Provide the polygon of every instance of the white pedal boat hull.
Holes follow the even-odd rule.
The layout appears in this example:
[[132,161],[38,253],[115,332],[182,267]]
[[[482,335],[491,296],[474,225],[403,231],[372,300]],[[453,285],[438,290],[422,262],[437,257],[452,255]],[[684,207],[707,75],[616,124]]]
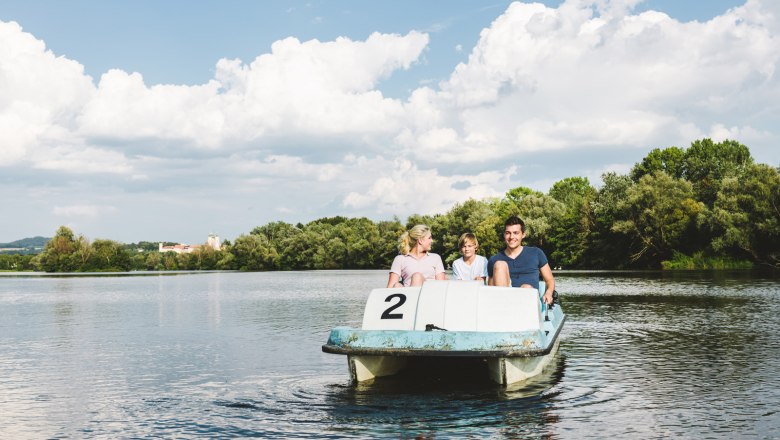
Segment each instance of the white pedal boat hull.
[[428,281],[420,288],[373,289],[366,304],[362,328],[337,327],[332,330],[328,342],[321,348],[324,352],[347,355],[350,378],[358,382],[395,374],[402,370],[412,358],[482,358],[486,364],[489,378],[498,384],[511,385],[539,375],[551,361],[558,349],[560,333],[566,318],[559,305],[549,309],[540,302],[539,291],[532,289],[490,287],[478,282],[460,281]]

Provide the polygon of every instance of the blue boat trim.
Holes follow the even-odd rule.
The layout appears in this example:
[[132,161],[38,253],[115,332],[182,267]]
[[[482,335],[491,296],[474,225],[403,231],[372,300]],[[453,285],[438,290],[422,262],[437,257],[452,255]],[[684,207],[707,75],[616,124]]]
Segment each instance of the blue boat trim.
[[541,330],[518,332],[437,331],[377,330],[364,330],[345,327],[338,327],[333,329],[326,344],[322,346],[322,351],[327,353],[353,355],[406,356],[484,357],[530,357],[546,355],[551,351],[565,321],[565,315],[555,319],[554,327],[552,322],[544,326],[550,333],[546,334]]

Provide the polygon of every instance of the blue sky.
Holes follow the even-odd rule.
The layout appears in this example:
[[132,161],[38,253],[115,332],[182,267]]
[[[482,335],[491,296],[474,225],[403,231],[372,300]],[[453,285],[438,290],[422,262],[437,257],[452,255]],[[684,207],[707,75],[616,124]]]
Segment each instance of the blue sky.
[[0,73],[0,163],[0,192],[6,214],[0,220],[0,242],[36,235],[50,235],[62,223],[93,239],[203,242],[211,231],[230,239],[270,221],[306,222],[326,215],[366,216],[375,220],[442,211],[469,198],[495,197],[518,185],[544,191],[563,177],[584,176],[597,186],[604,171],[626,172],[652,148],[687,144],[702,137],[737,139],[749,146],[756,160],[778,166],[778,82],[775,71],[780,53],[776,1],[695,1],[647,0],[511,2],[225,1],[221,2],[155,1],[0,1]]

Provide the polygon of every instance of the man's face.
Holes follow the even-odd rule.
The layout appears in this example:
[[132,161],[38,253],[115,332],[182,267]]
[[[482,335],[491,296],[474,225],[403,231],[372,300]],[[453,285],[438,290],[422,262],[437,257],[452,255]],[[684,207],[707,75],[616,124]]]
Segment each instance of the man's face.
[[516,249],[520,246],[525,235],[522,230],[520,225],[510,225],[505,227],[504,235],[504,239],[506,243],[508,249]]

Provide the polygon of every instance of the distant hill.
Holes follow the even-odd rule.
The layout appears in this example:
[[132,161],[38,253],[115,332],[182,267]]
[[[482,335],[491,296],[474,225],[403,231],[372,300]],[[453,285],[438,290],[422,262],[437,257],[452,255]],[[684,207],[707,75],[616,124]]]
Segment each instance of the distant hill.
[[37,253],[41,251],[50,238],[39,236],[22,239],[7,243],[0,243],[0,253]]

